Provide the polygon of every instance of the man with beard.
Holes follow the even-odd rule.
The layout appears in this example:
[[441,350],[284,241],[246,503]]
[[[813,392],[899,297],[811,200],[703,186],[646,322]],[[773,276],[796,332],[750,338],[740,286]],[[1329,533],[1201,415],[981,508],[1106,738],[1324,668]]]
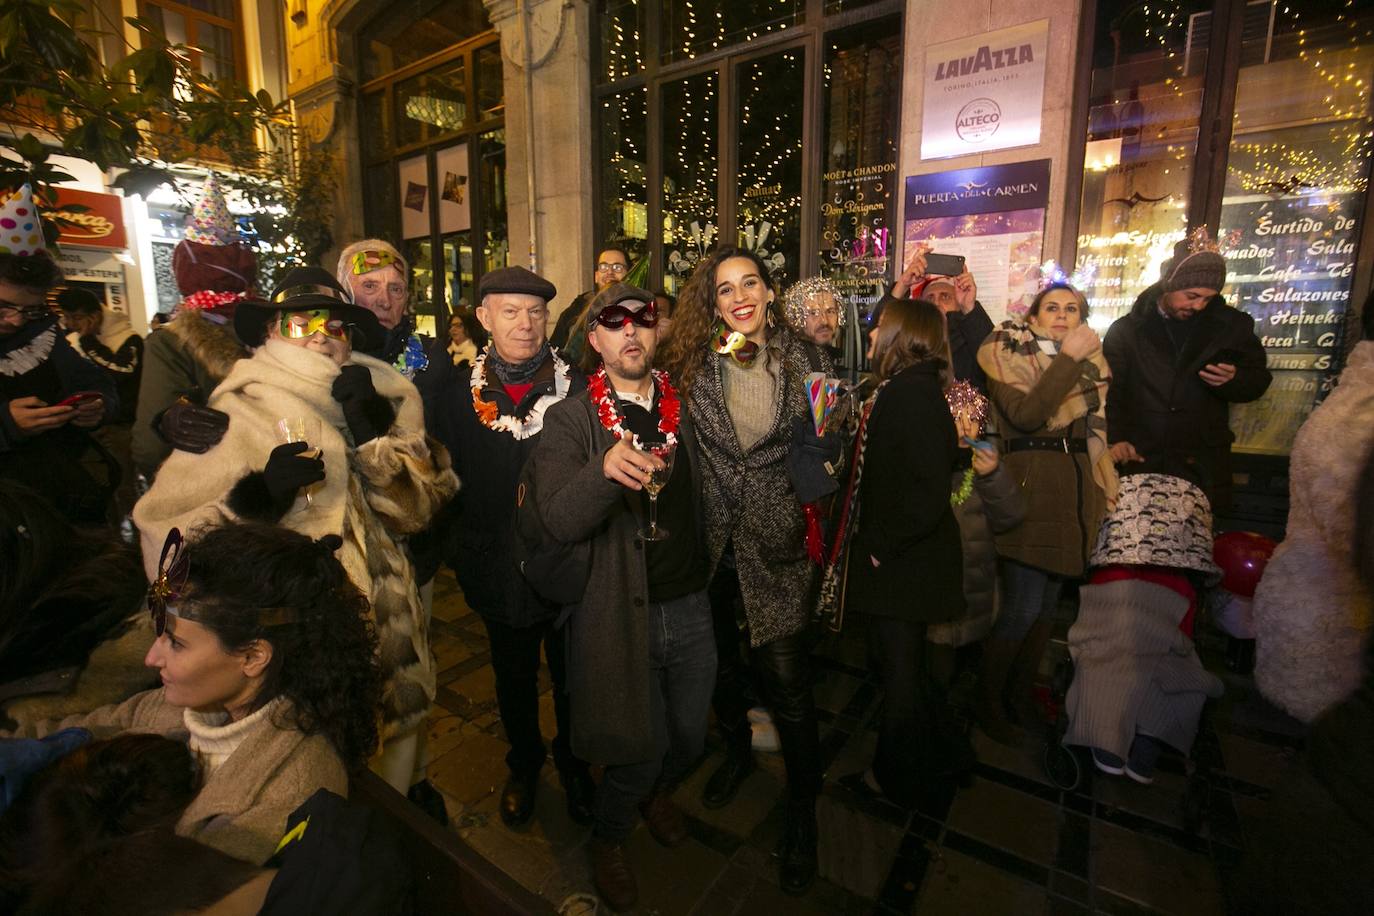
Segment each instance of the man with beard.
[[[927,275],[926,270],[926,250],[918,248],[915,255],[878,308],[882,308],[888,298],[920,298],[934,303],[945,316],[952,359],[951,369],[956,380],[968,381],[981,391],[987,391],[986,375],[976,361],[978,348],[994,329],[993,322],[977,299],[977,284],[968,269],[958,276]],[[877,328],[876,312],[870,326]]]
[[558,731],[551,750],[565,790],[570,817],[582,824],[591,823],[593,787],[586,765],[571,749],[563,630],[554,626],[560,608],[542,599],[523,578],[515,557],[515,514],[518,477],[542,430],[547,409],[585,386],[584,377],[551,347],[546,338],[548,303],[557,293],[552,284],[522,267],[509,267],[486,273],[480,282],[477,317],[492,339],[473,363],[447,369],[424,385],[427,421],[431,432],[448,447],[462,486],[445,519],[435,528],[469,605],[480,615],[488,633],[500,713],[511,748],[505,759],[511,773],[502,793],[500,809],[503,821],[511,827],[525,825],[533,814],[536,789],[547,752],[539,726],[538,679],[541,646],[550,669]]
[[[688,835],[683,816],[670,794],[702,752],[716,667],[705,550],[698,519],[699,470],[692,458],[691,430],[667,373],[652,370],[659,316],[653,295],[618,282],[597,295],[587,312],[586,339],[603,364],[589,380],[587,391],[552,406],[532,461],[537,506],[551,536],[565,543],[591,542],[588,589],[568,617],[569,671],[574,751],[606,769],[597,791],[590,853],[596,887],[614,911],[634,906],[638,888],[622,847],[636,824],[636,806],[660,844],[677,847]],[[655,515],[664,540],[648,540],[639,534],[651,510],[646,486],[660,486]]]

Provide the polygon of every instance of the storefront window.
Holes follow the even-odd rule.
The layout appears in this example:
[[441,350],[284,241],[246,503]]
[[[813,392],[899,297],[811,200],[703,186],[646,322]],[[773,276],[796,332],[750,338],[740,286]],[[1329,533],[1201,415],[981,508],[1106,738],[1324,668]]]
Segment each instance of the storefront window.
[[507,222],[506,175],[506,145],[504,129],[499,129],[482,135],[480,139],[480,188],[482,204],[484,235],[484,272],[508,266],[509,242]]
[[601,99],[600,117],[600,148],[602,152],[602,224],[606,227],[605,242],[619,245],[629,252],[632,262],[637,262],[646,255],[648,238],[646,162],[647,128],[647,92],[644,86]]
[[460,58],[429,72],[399,82],[396,87],[396,103],[399,116],[397,143],[402,147],[450,134],[462,128],[467,119],[465,62]]
[[376,17],[364,27],[360,53],[363,81],[369,81],[406,67],[492,28],[482,0],[410,0],[404,4],[394,5]]
[[798,278],[801,242],[800,228],[802,183],[803,94],[795,90],[804,83],[804,51],[793,48],[737,65],[735,74],[739,85],[738,110],[737,244],[758,254],[770,270],[775,284],[782,288]]
[[602,0],[600,14],[602,23],[600,60],[601,64],[600,81],[611,82],[638,73],[643,69],[643,42],[645,27],[645,7],[637,0]]
[[891,257],[898,255],[892,230],[898,181],[896,139],[899,132],[901,68],[900,17],[893,17],[831,33],[827,36],[824,75],[824,129],[819,256],[820,270],[843,289],[862,317],[883,294]]
[[701,53],[752,40],[800,21],[805,11],[805,0],[669,0],[660,6],[662,57],[663,63],[694,58]]
[[716,244],[718,229],[717,195],[718,77],[715,70],[667,83],[662,88],[662,110],[669,114],[662,120],[663,178],[663,242],[665,254],[664,284],[675,295],[704,253]]
[[1099,3],[1097,34],[1093,50],[1093,67],[1078,244],[1077,270],[1093,279],[1083,285],[1091,306],[1091,324],[1102,332],[1118,317],[1129,311],[1136,295],[1157,280],[1162,262],[1172,255],[1174,243],[1186,236],[1193,165],[1197,145],[1207,48],[1196,14],[1208,5],[1194,0],[1178,5],[1135,5],[1113,18],[1113,4]]
[[1261,4],[1270,11],[1266,30],[1247,37],[1238,83],[1221,225],[1229,267],[1228,300],[1252,315],[1275,377],[1265,398],[1231,411],[1236,450],[1266,454],[1286,454],[1300,424],[1331,388],[1340,365],[1369,167],[1371,119],[1369,84],[1374,75],[1374,44],[1363,44],[1374,19],[1367,7],[1362,13],[1334,5],[1324,15],[1308,5]]

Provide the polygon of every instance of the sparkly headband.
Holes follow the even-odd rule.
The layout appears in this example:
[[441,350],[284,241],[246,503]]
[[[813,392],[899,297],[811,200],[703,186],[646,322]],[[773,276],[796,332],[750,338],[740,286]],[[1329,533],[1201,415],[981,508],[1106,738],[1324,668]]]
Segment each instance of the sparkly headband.
[[1043,291],[1053,286],[1067,285],[1080,292],[1093,286],[1097,267],[1095,262],[1086,263],[1071,274],[1066,274],[1055,260],[1051,259],[1044,262],[1039,269],[1040,273],[1039,291]]
[[840,292],[828,278],[821,276],[817,276],[797,281],[788,288],[783,297],[784,316],[790,325],[799,329],[804,327],[805,319],[804,311],[807,302],[821,293],[828,293],[833,297],[839,310],[839,327],[843,328],[846,320],[846,310],[841,300]]
[[379,249],[367,249],[354,253],[351,257],[350,271],[355,276],[375,271],[397,263],[397,257],[391,252]]
[[346,304],[352,304],[351,299],[339,289],[324,285],[308,284],[283,289],[273,294],[270,301],[279,305],[292,298],[316,295],[334,299]]

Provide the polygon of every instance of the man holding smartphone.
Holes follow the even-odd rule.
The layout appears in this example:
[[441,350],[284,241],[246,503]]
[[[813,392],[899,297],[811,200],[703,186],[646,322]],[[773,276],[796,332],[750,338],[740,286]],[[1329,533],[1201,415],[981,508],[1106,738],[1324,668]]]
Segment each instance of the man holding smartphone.
[[1122,473],[1150,471],[1184,477],[1199,485],[1209,497],[1215,515],[1230,507],[1231,481],[1229,404],[1254,401],[1264,394],[1272,380],[1264,349],[1254,332],[1254,319],[1227,304],[1219,294],[1226,282],[1226,263],[1220,252],[1204,247],[1192,251],[1182,242],[1174,258],[1166,263],[1160,281],[1141,294],[1130,312],[1113,323],[1102,345],[1112,373],[1105,409],[1112,455]]
[[[93,478],[79,460],[91,445],[87,433],[115,416],[119,403],[112,382],[99,367],[84,359],[69,345],[58,324],[58,317],[46,305],[47,292],[64,280],[60,267],[41,248],[28,254],[0,253],[0,477],[24,483],[41,493],[73,523],[103,524],[112,487]],[[95,397],[72,398],[79,393],[94,393]]]
[[[976,358],[978,348],[994,328],[993,322],[977,299],[977,284],[962,259],[956,256],[936,255],[921,246],[894,284],[887,299],[920,298],[934,303],[946,317],[952,361],[952,369],[956,380],[968,381],[980,390],[986,390],[986,377]],[[953,270],[956,265],[963,269],[950,276],[936,272],[937,268]],[[929,259],[936,259],[934,267],[928,264]],[[948,263],[941,263],[941,259],[949,259]]]

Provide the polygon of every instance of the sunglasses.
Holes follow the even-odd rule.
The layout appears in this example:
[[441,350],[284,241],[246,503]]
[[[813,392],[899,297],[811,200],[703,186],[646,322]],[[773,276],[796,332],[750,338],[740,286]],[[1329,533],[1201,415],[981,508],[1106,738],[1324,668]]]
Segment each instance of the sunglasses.
[[386,250],[364,250],[355,253],[351,258],[350,269],[352,274],[356,276],[371,272],[396,263],[396,256]]
[[318,332],[328,338],[349,341],[353,327],[340,318],[331,317],[332,313],[327,308],[296,312],[282,312],[279,322],[279,330],[282,337],[290,339],[306,339]]
[[189,570],[189,559],[181,533],[178,528],[172,528],[168,533],[160,557],[157,576],[149,586],[146,599],[156,636],[161,637],[165,631],[169,602],[180,599],[185,589]]
[[619,304],[608,306],[600,311],[595,317],[595,322],[610,330],[621,330],[630,322],[645,328],[654,328],[659,320],[656,304],[650,302],[644,304],[642,308],[636,310],[632,310],[623,305]]

